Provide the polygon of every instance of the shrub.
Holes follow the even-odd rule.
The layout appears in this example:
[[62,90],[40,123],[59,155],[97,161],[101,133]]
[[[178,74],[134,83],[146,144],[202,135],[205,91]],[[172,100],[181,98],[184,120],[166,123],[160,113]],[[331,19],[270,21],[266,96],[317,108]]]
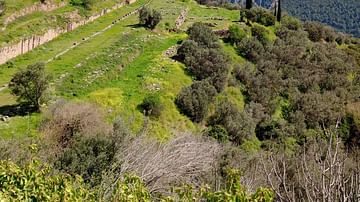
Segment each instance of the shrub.
[[274,16],[269,12],[264,9],[260,8],[253,8],[251,9],[244,9],[240,10],[240,21],[243,22],[255,22],[261,24],[265,26],[271,26],[275,25],[275,16]]
[[294,30],[294,31],[298,30],[302,28],[301,21],[299,19],[289,16],[284,16],[281,21],[281,25],[289,29],[290,30]]
[[324,39],[325,34],[321,24],[317,22],[305,22],[303,26],[304,26],[304,30],[308,32],[308,36],[311,41],[316,42],[321,41],[319,40]]
[[[177,57],[181,62],[185,62],[185,58],[193,57],[194,54],[198,52],[200,48],[196,42],[192,40],[185,40],[178,49],[177,52]],[[186,59],[189,60],[195,60],[193,59]]]
[[69,102],[61,100],[51,106],[45,114],[45,119],[41,127],[41,131],[45,134],[48,139],[49,143],[53,145],[52,149],[57,149],[62,150],[66,148],[72,144],[74,139],[75,135],[90,136],[101,134],[105,134],[109,133],[109,126],[105,122],[105,117],[102,111],[94,105],[87,103],[81,103]]
[[161,113],[163,109],[162,104],[161,104],[159,95],[152,94],[144,98],[143,102],[139,106],[146,116],[149,116],[157,118],[160,117]]
[[228,134],[225,128],[219,125],[213,125],[215,126],[210,126],[204,134],[215,139],[219,141],[220,142],[225,142],[229,140]]
[[80,6],[86,9],[91,9],[91,7],[94,3],[94,0],[70,0],[70,4],[74,6]]
[[214,115],[210,117],[208,124],[211,126],[220,125],[224,127],[228,133],[230,141],[234,143],[239,145],[243,143],[243,141],[254,135],[255,133],[256,122],[252,118],[250,115],[245,112],[241,112],[237,109],[235,105],[226,100],[222,101],[217,105],[216,110]]
[[216,94],[216,90],[208,81],[204,80],[198,82],[194,82],[191,86],[183,88],[177,97],[175,102],[180,111],[187,116],[194,122],[200,122],[207,116],[208,110],[208,106],[211,101]]
[[144,7],[140,10],[139,15],[139,20],[140,24],[142,24],[146,27],[150,29],[154,29],[156,26],[162,19],[161,13],[153,9],[146,7]]
[[21,70],[14,75],[9,84],[9,86],[11,93],[17,96],[19,101],[24,101],[30,105],[34,106],[38,110],[40,107],[40,103],[45,91],[48,87],[49,77],[45,72],[45,65],[42,63],[37,63],[29,66],[25,70]]
[[42,165],[35,161],[23,167],[21,167],[9,161],[0,161],[0,175],[1,193],[0,193],[2,200],[7,201],[95,201],[95,194],[88,190],[86,185],[78,178],[74,178],[68,175],[51,175],[51,171],[50,167],[46,165]]
[[270,41],[268,36],[269,32],[263,27],[255,24],[255,25],[252,26],[251,29],[252,36],[259,40],[263,45],[266,45]]
[[253,38],[244,38],[237,46],[237,50],[240,55],[253,62],[260,60],[265,51],[263,46],[256,38],[252,37]]
[[244,28],[238,25],[234,24],[229,27],[229,38],[228,38],[230,43],[235,44],[239,43],[241,40],[247,36],[247,33],[245,29],[244,31]]
[[189,39],[194,41],[200,46],[209,48],[213,48],[218,47],[217,40],[218,42],[218,37],[214,34],[209,26],[203,23],[197,22],[198,23],[194,23],[187,31],[188,36],[189,34]]
[[189,69],[191,73],[195,76],[197,80],[200,80],[208,78],[213,76],[217,73],[224,72],[228,72],[228,59],[225,54],[217,49],[203,49],[201,48],[196,50],[193,54],[187,57],[185,57],[184,63]]
[[83,179],[93,187],[100,184],[102,179],[102,173],[109,169],[111,165],[116,151],[116,147],[115,143],[111,138],[103,136],[89,137],[90,138],[78,136],[75,141],[73,145],[60,154],[55,163],[55,168],[65,172],[80,175]]

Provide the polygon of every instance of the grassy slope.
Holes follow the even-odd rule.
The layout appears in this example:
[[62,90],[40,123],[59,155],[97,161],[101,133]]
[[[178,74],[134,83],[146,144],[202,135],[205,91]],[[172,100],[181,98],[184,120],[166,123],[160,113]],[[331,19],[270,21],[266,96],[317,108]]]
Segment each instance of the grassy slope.
[[[20,39],[34,35],[40,35],[47,31],[50,28],[54,28],[66,26],[67,20],[64,16],[66,16],[71,13],[75,11],[80,10],[80,14],[87,15],[92,15],[99,12],[105,8],[109,8],[116,4],[119,1],[113,0],[107,0],[105,1],[100,1],[96,2],[91,11],[84,12],[84,9],[68,5],[64,7],[54,10],[50,12],[35,12],[31,14],[21,17],[17,19],[8,25],[4,31],[0,31],[0,47],[9,44],[14,43],[20,40]],[[5,15],[0,18],[0,22],[7,16],[8,16],[11,10],[19,10],[25,7],[30,6],[31,0],[30,2],[26,1],[20,8],[20,3],[11,3],[10,7]],[[61,0],[57,0],[53,2],[58,2]]]
[[[191,84],[191,78],[185,74],[183,65],[170,59],[163,54],[167,49],[173,46],[186,37],[185,35],[165,32],[165,27],[174,25],[175,20],[183,9],[190,8],[189,15],[183,29],[197,21],[204,21],[216,24],[217,29],[223,28],[238,18],[237,12],[221,9],[201,7],[193,2],[185,3],[178,0],[174,0],[169,3],[161,0],[154,0],[150,6],[162,11],[163,20],[154,32],[134,27],[137,22],[137,16],[133,16],[128,19],[117,24],[105,32],[81,44],[57,59],[47,64],[47,71],[53,76],[52,87],[52,95],[56,97],[62,97],[75,100],[85,100],[97,103],[107,110],[109,122],[119,115],[129,122],[134,132],[139,131],[144,123],[144,117],[137,107],[146,95],[152,93],[159,93],[164,107],[164,111],[158,120],[150,120],[149,129],[152,134],[160,138],[167,138],[175,131],[197,131],[202,128],[196,125],[179,113],[174,104],[174,99],[181,88]],[[118,17],[141,5],[146,0],[139,0],[136,4],[122,8],[74,31],[66,34],[24,55],[18,57],[13,60],[14,68],[8,68],[4,65],[0,67],[0,85],[7,83],[16,70],[38,61],[46,61],[78,41],[105,27]],[[41,115],[33,114],[29,116],[11,118],[9,123],[0,123],[0,132],[2,136],[13,136],[20,137],[24,135],[34,135],[38,133],[36,129],[41,119]],[[221,96],[228,96],[242,109],[244,102],[241,92],[229,87]],[[0,106],[16,103],[14,99],[7,90],[0,92]],[[236,62],[244,62],[242,58],[236,55],[232,47],[224,45],[226,51]],[[227,20],[213,20],[209,17],[219,17],[224,16]]]

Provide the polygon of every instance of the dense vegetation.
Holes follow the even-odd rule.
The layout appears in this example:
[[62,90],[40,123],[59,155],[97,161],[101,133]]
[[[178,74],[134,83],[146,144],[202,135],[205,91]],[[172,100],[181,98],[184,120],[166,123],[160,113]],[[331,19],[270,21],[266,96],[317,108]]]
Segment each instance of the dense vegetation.
[[[353,36],[360,37],[360,23],[360,13],[359,9],[360,5],[360,2],[356,0],[347,0],[343,1],[335,0],[326,0],[318,1],[308,0],[304,1],[292,0],[281,1],[282,7],[289,15],[295,16],[299,18],[304,21],[315,21],[320,22],[326,24],[335,28],[339,31],[353,35]],[[239,0],[198,0],[199,3],[210,5],[214,5],[227,7],[232,8],[237,8],[242,7],[237,4],[240,2],[246,2]],[[272,4],[273,0],[255,0],[256,4],[262,7],[266,8],[270,8]]]
[[[24,68],[5,67],[0,78],[11,75],[9,86],[2,94],[10,93],[17,98],[16,106],[2,106],[1,115],[9,109],[16,112],[33,113],[29,108],[36,108],[35,113],[27,116],[30,125],[30,118],[37,116],[39,120],[34,125],[37,135],[15,139],[0,139],[0,198],[8,200],[56,201],[295,201],[300,198],[309,201],[357,201],[360,190],[359,184],[360,170],[360,114],[359,110],[360,78],[360,41],[315,22],[302,22],[286,15],[277,23],[273,13],[258,8],[244,9],[238,11],[201,7],[192,2],[155,0],[147,7],[141,7],[137,16],[130,17],[127,23],[112,27],[118,32],[98,33],[99,38],[91,40],[71,50],[66,54],[46,64],[41,63],[27,64],[38,59],[30,56],[12,61],[12,65],[26,64]],[[230,19],[212,16],[201,22],[190,17],[185,30],[170,27],[169,18],[173,21],[181,19],[185,11],[202,17],[210,11],[225,15]],[[59,79],[51,79],[47,72],[56,72]],[[18,115],[11,115],[10,120],[1,122],[9,125]],[[46,49],[41,58],[46,58],[50,52]],[[169,129],[171,135],[164,135]],[[234,13],[237,18],[230,20]]]

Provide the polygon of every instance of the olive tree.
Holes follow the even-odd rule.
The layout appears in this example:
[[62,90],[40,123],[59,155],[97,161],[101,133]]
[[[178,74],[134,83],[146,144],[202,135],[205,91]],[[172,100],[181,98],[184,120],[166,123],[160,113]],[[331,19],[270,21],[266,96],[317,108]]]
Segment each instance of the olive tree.
[[22,101],[38,109],[39,109],[43,95],[48,86],[49,82],[49,76],[45,72],[45,63],[38,63],[30,65],[25,69],[21,70],[14,75],[9,84],[10,89],[12,94],[18,96],[18,101]]

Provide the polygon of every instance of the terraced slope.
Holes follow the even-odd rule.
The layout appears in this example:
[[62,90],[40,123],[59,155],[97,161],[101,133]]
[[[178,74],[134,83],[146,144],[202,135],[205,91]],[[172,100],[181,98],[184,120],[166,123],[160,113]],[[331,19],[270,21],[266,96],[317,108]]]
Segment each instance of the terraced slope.
[[[214,10],[199,6],[193,2],[185,2],[178,0],[165,1],[157,0],[151,1],[150,6],[161,11],[164,19],[153,32],[137,26],[138,16],[134,14],[123,20],[119,21],[104,31],[114,21],[144,5],[148,1],[140,0],[134,4],[119,9],[102,17],[97,20],[74,31],[66,34],[11,61],[13,67],[9,68],[5,65],[0,66],[0,85],[6,85],[16,70],[36,62],[42,61],[47,62],[47,70],[53,77],[50,93],[54,99],[62,97],[68,99],[92,101],[102,106],[108,113],[110,121],[119,115],[131,124],[133,131],[139,131],[144,123],[144,117],[137,107],[148,93],[158,92],[161,96],[162,102],[166,105],[165,110],[158,120],[150,120],[149,127],[153,134],[161,138],[171,135],[172,131],[200,130],[185,117],[179,113],[174,104],[174,99],[180,88],[191,83],[191,78],[185,73],[181,64],[172,60],[168,54],[177,43],[186,36],[166,31],[175,27],[175,21],[184,10],[188,9],[187,22],[180,28],[184,29],[194,22],[204,20],[213,24],[219,29],[225,26],[229,21],[237,19],[237,12],[220,9]],[[32,114],[28,116],[12,116],[8,122],[0,122],[0,133],[4,136],[13,136],[38,135],[36,128],[41,120],[41,114]],[[6,88],[0,92],[1,111],[3,111],[17,104]],[[225,16],[228,20],[219,20],[220,15]],[[63,53],[54,59],[59,53]]]

